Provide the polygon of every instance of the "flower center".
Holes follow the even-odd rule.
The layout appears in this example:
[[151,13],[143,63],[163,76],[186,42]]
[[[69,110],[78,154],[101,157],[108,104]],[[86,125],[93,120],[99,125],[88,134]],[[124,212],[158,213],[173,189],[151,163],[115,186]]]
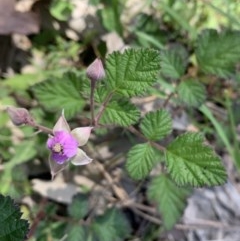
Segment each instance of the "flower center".
[[61,153],[63,150],[63,148],[61,144],[59,143],[58,143],[54,144],[54,146],[52,148],[53,151],[57,153]]

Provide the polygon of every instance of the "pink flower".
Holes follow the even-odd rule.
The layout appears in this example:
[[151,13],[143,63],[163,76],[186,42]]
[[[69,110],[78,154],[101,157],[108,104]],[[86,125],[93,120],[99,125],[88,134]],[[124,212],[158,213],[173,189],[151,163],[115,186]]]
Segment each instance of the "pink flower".
[[88,157],[84,151],[78,147],[86,144],[89,138],[91,133],[92,127],[82,127],[76,128],[71,131],[69,126],[64,116],[64,111],[62,114],[55,125],[53,129],[53,136],[50,136],[47,142],[47,146],[51,151],[49,159],[50,166],[52,178],[59,172],[63,170],[68,164],[70,162],[75,165],[85,165],[91,163],[92,159]]
[[48,139],[47,143],[47,147],[52,151],[52,159],[58,163],[58,164],[62,164],[66,161],[73,157],[77,154],[78,147],[78,143],[76,139],[72,136],[72,134],[65,131],[56,131],[54,134],[54,136]]

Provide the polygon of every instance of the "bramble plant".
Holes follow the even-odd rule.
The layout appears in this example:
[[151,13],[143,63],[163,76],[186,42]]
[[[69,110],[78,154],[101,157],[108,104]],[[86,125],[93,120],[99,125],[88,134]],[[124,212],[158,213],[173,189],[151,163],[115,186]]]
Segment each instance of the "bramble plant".
[[[136,181],[151,177],[148,189],[148,198],[150,202],[154,202],[162,216],[163,222],[166,229],[171,229],[181,216],[184,210],[187,197],[191,194],[191,187],[200,187],[220,185],[226,183],[227,175],[221,160],[204,138],[203,134],[196,132],[187,132],[179,135],[169,142],[164,141],[168,137],[172,137],[172,117],[167,107],[170,100],[177,105],[186,105],[193,108],[203,108],[206,97],[206,93],[204,85],[196,79],[185,74],[186,70],[185,49],[170,49],[159,51],[147,48],[128,49],[123,52],[115,52],[107,56],[104,68],[100,59],[95,60],[87,69],[86,75],[77,71],[65,73],[62,78],[46,80],[31,87],[33,93],[41,105],[48,111],[63,109],[67,119],[71,119],[80,112],[87,100],[90,104],[90,121],[87,116],[89,125],[84,127],[77,127],[71,131],[63,113],[59,118],[53,129],[38,124],[26,109],[13,107],[8,108],[9,115],[15,125],[29,125],[40,131],[49,135],[46,146],[51,152],[49,161],[52,177],[65,168],[70,162],[75,165],[84,165],[94,161],[78,147],[86,144],[91,133],[102,128],[120,127],[132,133],[143,141],[133,145],[129,150],[126,156],[126,163],[125,168],[129,176]],[[233,49],[239,39],[239,34],[234,32],[226,32],[218,34],[215,30],[206,30],[198,38],[196,48],[196,57],[200,69],[207,74],[214,74],[224,77],[232,73],[234,66],[239,59],[240,53]],[[170,80],[172,84],[169,94],[162,103],[161,107],[142,116],[137,106],[132,103],[131,98],[143,96],[152,86],[162,85],[166,86]],[[75,232],[89,238],[92,231],[96,235],[106,235],[93,222],[89,232],[76,228]],[[121,237],[121,232],[114,235],[117,226],[115,223],[112,232],[110,230],[109,236],[99,240],[113,240],[112,237]],[[112,219],[116,214],[114,210],[110,210],[106,217],[99,217],[96,219]],[[159,165],[158,174],[150,175],[151,171]],[[82,219],[87,212],[76,217]],[[220,48],[223,41],[225,49]],[[124,234],[128,235],[130,231],[128,231]]]
[[[163,108],[153,112],[148,112],[140,121],[140,111],[131,103],[130,98],[134,96],[140,96],[154,83],[160,70],[160,55],[157,51],[149,49],[130,49],[122,53],[116,52],[109,55],[106,61],[106,78],[100,82],[105,76],[102,64],[99,65],[99,60],[93,62],[87,69],[87,75],[90,80],[91,100],[91,112],[93,127],[77,128],[71,132],[63,113],[51,131],[37,124],[25,109],[15,109],[16,117],[12,114],[14,106],[7,109],[12,119],[13,123],[21,124],[22,117],[22,124],[27,124],[37,128],[41,131],[54,135],[48,139],[47,146],[52,152],[50,162],[61,166],[54,169],[53,164],[50,164],[53,177],[61,168],[59,168],[74,157],[72,163],[79,164],[87,164],[92,160],[84,153],[77,151],[77,146],[86,144],[92,128],[113,124],[124,127],[142,137],[145,143],[135,145],[130,150],[127,156],[126,168],[130,176],[135,179],[142,179],[146,177],[157,163],[164,160],[166,164],[167,171],[172,179],[179,185],[186,185],[197,187],[206,185],[210,186],[223,184],[226,180],[226,174],[219,158],[209,146],[204,143],[204,139],[200,133],[186,133],[179,136],[166,147],[161,146],[158,142],[171,133],[172,127],[170,114]],[[187,99],[190,105],[199,105],[203,101],[204,89],[202,85],[196,81],[192,80],[185,80],[178,86],[179,96]],[[49,94],[48,90],[50,86],[42,86],[49,83],[42,83],[34,88],[36,95],[45,98]],[[96,96],[95,101],[100,105],[95,118],[94,99],[94,91],[96,91]],[[71,111],[74,116],[73,107],[69,105],[65,107],[65,111]],[[132,126],[137,123],[140,123],[140,131]],[[166,61],[166,52],[162,54],[165,55],[162,59]],[[191,91],[186,96],[183,94],[191,89]],[[75,160],[79,155],[81,160]],[[25,115],[20,115],[23,111]],[[98,86],[95,82],[99,82]]]

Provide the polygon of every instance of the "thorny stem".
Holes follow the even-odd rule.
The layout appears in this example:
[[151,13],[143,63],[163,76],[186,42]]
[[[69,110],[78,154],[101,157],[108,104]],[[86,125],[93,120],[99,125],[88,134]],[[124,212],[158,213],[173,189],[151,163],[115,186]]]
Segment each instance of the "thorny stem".
[[90,102],[91,118],[91,125],[95,126],[93,125],[95,125],[94,112],[94,105],[95,107],[94,98],[94,93],[95,85],[96,81],[92,80],[91,81],[91,87],[90,98]]
[[106,108],[108,103],[111,99],[114,92],[111,92],[106,98],[105,100],[102,104],[96,117],[94,122],[95,126],[98,126],[98,123],[103,113]]
[[165,147],[164,147],[159,144],[155,142],[150,141],[140,132],[135,128],[136,127],[131,126],[127,128],[129,129],[128,130],[132,132],[134,134],[147,141],[151,143],[150,144],[156,148],[161,151],[165,151]]

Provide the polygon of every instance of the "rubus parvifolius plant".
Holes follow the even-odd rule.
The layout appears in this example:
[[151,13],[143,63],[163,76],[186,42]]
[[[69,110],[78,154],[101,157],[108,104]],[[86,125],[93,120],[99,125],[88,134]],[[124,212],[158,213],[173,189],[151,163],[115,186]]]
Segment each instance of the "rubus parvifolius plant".
[[[166,107],[172,97],[173,103],[178,104],[186,103],[197,108],[204,102],[206,93],[203,85],[197,80],[183,78],[186,68],[186,61],[183,56],[183,51],[170,50],[158,51],[151,49],[140,48],[142,49],[129,49],[122,52],[115,52],[108,55],[105,61],[105,69],[103,66],[101,60],[97,59],[88,67],[86,73],[88,81],[85,76],[69,73],[65,75],[66,79],[62,81],[48,80],[33,86],[33,93],[41,105],[48,110],[57,109],[64,109],[67,118],[71,118],[78,113],[83,104],[82,100],[89,94],[90,98],[91,117],[90,126],[76,128],[71,131],[63,112],[52,130],[36,123],[27,110],[21,108],[9,107],[8,112],[13,122],[18,125],[23,124],[30,125],[49,135],[46,146],[50,151],[50,169],[53,177],[70,163],[77,165],[84,165],[94,161],[78,147],[86,144],[91,133],[100,128],[118,126],[141,138],[142,142],[131,146],[126,156],[126,163],[125,168],[129,176],[137,181],[145,179],[156,166],[160,167],[158,173],[153,176],[148,187],[148,200],[155,202],[159,211],[162,215],[164,226],[168,229],[172,228],[183,212],[187,198],[190,192],[190,187],[199,187],[221,185],[225,183],[227,178],[226,172],[219,157],[206,141],[201,133],[193,132],[187,132],[178,136],[169,143],[163,145],[165,138],[170,136],[172,131],[172,117]],[[172,80],[180,80],[159,109],[150,112],[142,116],[137,106],[132,103],[131,98],[144,96],[152,86],[155,90],[164,77]]]

